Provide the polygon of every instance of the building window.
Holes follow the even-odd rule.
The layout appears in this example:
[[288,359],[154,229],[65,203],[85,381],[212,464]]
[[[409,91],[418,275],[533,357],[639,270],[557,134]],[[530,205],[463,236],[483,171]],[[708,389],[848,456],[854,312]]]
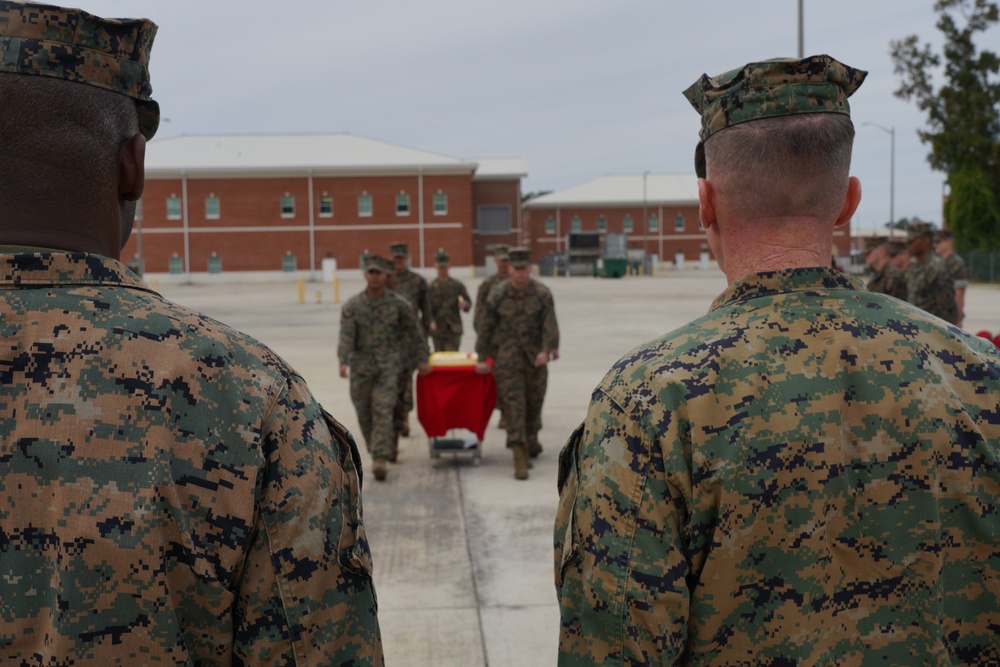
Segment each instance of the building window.
[[333,217],[333,197],[324,192],[319,196],[318,203],[318,209],[320,217],[328,218]]
[[448,211],[448,207],[447,194],[440,192],[435,193],[433,199],[433,211],[434,215],[445,215]]
[[403,192],[396,195],[396,216],[406,216],[410,215],[410,199],[409,195]]
[[205,219],[214,220],[220,219],[221,215],[220,201],[218,197],[213,194],[209,194],[205,200]]
[[180,220],[182,216],[181,209],[181,200],[173,193],[167,200],[167,220]]
[[653,231],[658,231],[659,227],[657,214],[650,214],[648,221],[648,230],[652,232]]
[[626,215],[623,220],[623,231],[626,233],[631,233],[633,230],[633,220],[631,215]]
[[293,196],[286,192],[281,199],[281,218],[293,218],[295,215],[295,200]]
[[511,228],[511,211],[510,206],[502,205],[488,205],[486,206],[479,206],[477,210],[477,231],[482,234],[506,234],[510,232]]
[[603,232],[607,231],[607,221],[605,215],[599,215],[597,222],[598,231]]
[[685,232],[685,217],[681,214],[677,214],[675,218],[675,231],[680,232]]
[[358,215],[361,217],[371,217],[373,213],[372,198],[366,191],[358,196]]
[[546,219],[545,226],[545,231],[550,234],[554,234],[556,230],[556,222],[554,217],[550,216]]
[[582,224],[581,220],[578,216],[574,216],[571,220],[571,232],[580,232],[582,228]]

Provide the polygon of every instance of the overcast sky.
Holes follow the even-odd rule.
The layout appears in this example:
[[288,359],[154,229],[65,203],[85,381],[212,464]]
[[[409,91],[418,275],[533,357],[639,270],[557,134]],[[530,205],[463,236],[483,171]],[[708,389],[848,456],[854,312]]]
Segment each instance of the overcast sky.
[[[700,119],[681,93],[703,73],[714,75],[755,60],[798,55],[798,1],[794,0],[366,0],[200,1],[80,0],[85,9],[101,16],[147,16],[159,25],[151,64],[154,93],[165,119],[156,138],[193,134],[345,132],[459,158],[517,156],[527,164],[524,192],[562,189],[607,174],[692,171]],[[890,41],[916,33],[925,42],[940,44],[932,0],[804,0],[804,53],[825,53],[871,74],[850,102],[857,132],[852,172],[862,180],[863,200],[854,221],[855,229],[872,229],[890,218],[890,134],[865,122],[895,129],[895,218],[916,216],[939,224],[943,176],[927,166],[927,148],[915,134],[926,120],[914,105],[892,95],[898,84],[889,54]],[[996,44],[1000,33],[995,27],[978,46]]]

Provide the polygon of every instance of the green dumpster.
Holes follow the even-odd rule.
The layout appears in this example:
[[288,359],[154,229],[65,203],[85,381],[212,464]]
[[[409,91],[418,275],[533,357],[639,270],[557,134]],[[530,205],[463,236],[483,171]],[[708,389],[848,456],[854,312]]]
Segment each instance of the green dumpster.
[[627,269],[627,259],[623,258],[601,258],[597,260],[597,274],[599,277],[612,278],[619,278],[625,276]]

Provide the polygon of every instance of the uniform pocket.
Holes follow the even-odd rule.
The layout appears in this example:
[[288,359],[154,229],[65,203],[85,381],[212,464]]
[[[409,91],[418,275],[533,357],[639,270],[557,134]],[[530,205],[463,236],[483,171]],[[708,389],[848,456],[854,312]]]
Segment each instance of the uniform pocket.
[[341,566],[347,570],[371,579],[373,570],[371,552],[367,539],[363,522],[363,510],[361,493],[363,474],[359,450],[350,432],[327,412],[323,410],[324,419],[340,454],[339,463],[345,477],[345,483],[341,493],[343,523],[338,545],[338,553]]
[[580,541],[576,525],[576,502],[579,489],[579,480],[578,457],[584,429],[584,424],[577,427],[560,452],[558,471],[558,478],[559,501],[556,516],[554,532],[554,550],[555,582],[557,590],[561,589],[565,569],[572,563],[578,560],[581,552]]

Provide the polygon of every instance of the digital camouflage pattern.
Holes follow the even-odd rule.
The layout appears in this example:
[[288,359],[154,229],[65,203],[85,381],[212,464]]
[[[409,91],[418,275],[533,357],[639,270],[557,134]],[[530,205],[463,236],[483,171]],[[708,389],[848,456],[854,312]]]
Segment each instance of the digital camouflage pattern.
[[477,290],[477,295],[473,312],[473,326],[477,334],[482,330],[481,323],[486,302],[488,296],[494,287],[504,280],[508,280],[508,277],[502,277],[497,274],[492,274],[484,279]]
[[[435,324],[435,331],[431,334],[436,351],[457,351],[460,345],[463,328],[461,312],[468,312],[472,306],[472,301],[466,288],[463,283],[449,276],[446,280],[438,278],[431,282],[428,292],[428,298],[430,306],[431,318]],[[460,297],[464,300],[465,304],[464,308],[460,307],[459,302]]]
[[[378,297],[372,297],[363,292],[350,298],[344,305],[341,312],[338,352],[339,364],[349,366],[350,392],[365,442],[373,458],[389,458],[392,450],[394,414],[400,378],[411,364],[425,362],[429,355],[425,338],[420,331],[409,303],[391,290],[387,290]],[[414,345],[416,340],[422,341],[422,359],[415,359],[409,345]]]
[[915,256],[910,256],[910,263],[904,275],[907,285],[907,301],[927,312],[953,324],[958,321],[958,310],[952,278],[940,257],[931,251],[921,263]]
[[151,49],[157,30],[156,24],[147,19],[104,19],[81,10],[47,5],[0,0],[0,72],[52,77],[93,86],[125,95],[136,100],[141,133],[149,140],[153,137],[159,125],[159,106],[151,97],[152,90],[148,68]]
[[943,259],[945,266],[953,280],[954,289],[963,289],[968,287],[968,272],[966,264],[963,258],[956,253],[952,253],[948,257]]
[[402,273],[393,275],[393,289],[403,295],[413,303],[419,312],[419,322],[422,327],[425,337],[429,332],[432,319],[429,298],[428,284],[425,278],[411,270],[407,269]]
[[[396,401],[393,410],[393,437],[395,443],[399,434],[408,430],[408,413],[412,408],[412,398],[413,372],[423,363],[428,360],[430,353],[426,338],[423,334],[421,328],[417,326],[411,328],[409,337],[401,342],[401,346],[403,357],[403,369],[399,377]],[[404,302],[409,310],[414,321],[418,321],[419,316],[415,304],[398,292],[390,291],[392,295]]]
[[903,272],[890,262],[886,262],[880,271],[873,271],[872,277],[867,282],[867,288],[870,292],[877,293],[886,294],[905,301],[908,299],[908,291],[906,281]]
[[860,280],[826,267],[751,275],[734,283],[715,300],[708,315],[623,356],[595,390],[588,414],[561,453],[555,544],[556,583],[561,607],[560,665],[997,665],[1000,658],[1000,358],[989,342],[957,331],[905,303],[866,291]]
[[750,63],[740,68],[712,77],[704,74],[683,93],[702,118],[702,123],[695,157],[696,173],[702,179],[706,174],[704,142],[716,132],[739,123],[767,118],[809,113],[831,113],[850,114],[847,98],[859,88],[867,76],[867,72],[847,66],[826,55],[817,55],[799,59],[777,59]]
[[83,253],[0,254],[0,532],[0,665],[168,665],[380,665],[382,656],[369,549],[362,520],[359,456],[351,435],[316,403],[302,378],[268,348],[221,323],[163,300],[117,261]]
[[487,298],[482,320],[482,327],[477,337],[476,351],[480,360],[494,358],[493,371],[497,387],[498,401],[502,407],[506,425],[508,447],[527,445],[536,438],[542,425],[541,418],[544,397],[547,385],[547,367],[535,367],[534,360],[541,351],[550,352],[559,348],[559,332],[552,295],[549,289],[539,282],[532,279],[524,289],[517,289],[509,279],[497,285]]

